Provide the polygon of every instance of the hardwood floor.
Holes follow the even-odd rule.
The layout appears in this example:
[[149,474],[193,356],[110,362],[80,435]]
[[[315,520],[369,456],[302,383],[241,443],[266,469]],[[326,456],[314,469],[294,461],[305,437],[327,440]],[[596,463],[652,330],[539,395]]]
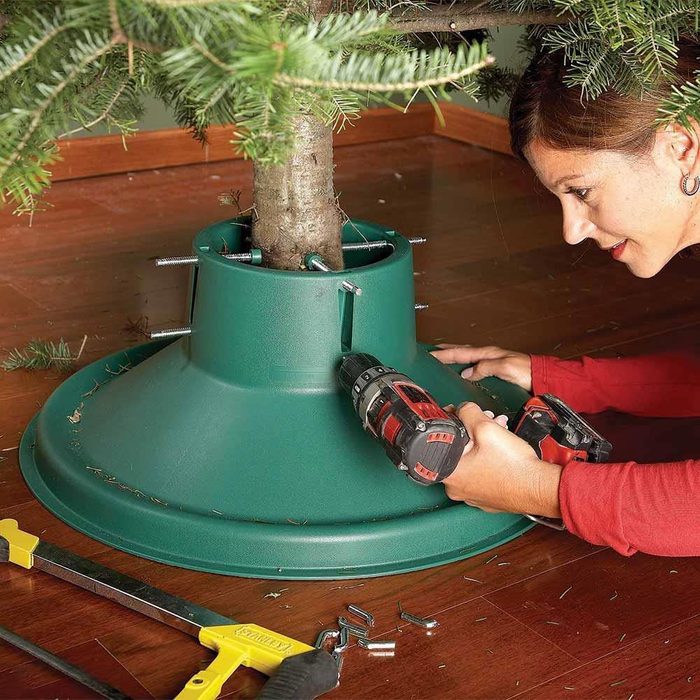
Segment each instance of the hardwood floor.
[[[309,643],[353,601],[376,614],[376,636],[398,640],[395,657],[373,657],[355,646],[348,651],[340,687],[331,696],[341,699],[468,698],[700,698],[700,563],[695,559],[663,559],[638,554],[629,559],[539,526],[516,540],[462,562],[398,576],[339,582],[274,582],[204,574],[157,564],[111,549],[71,530],[36,503],[18,473],[16,445],[28,420],[63,378],[59,372],[0,373],[0,517],[16,517],[25,530],[234,618],[267,626]],[[652,280],[638,280],[593,245],[572,248],[562,243],[559,204],[535,184],[533,175],[510,157],[431,136],[337,149],[336,186],[348,215],[387,224],[406,235],[426,235],[430,243],[415,249],[416,299],[431,305],[417,317],[420,341],[489,344],[568,357],[584,353],[629,354],[700,345],[700,261],[677,259]],[[0,212],[3,255],[0,270],[0,347],[6,350],[35,338],[66,339],[75,350],[88,335],[79,367],[119,348],[143,341],[131,322],[146,316],[151,328],[177,325],[185,318],[186,269],[153,267],[154,256],[188,254],[192,235],[206,224],[233,214],[216,203],[219,192],[242,189],[242,208],[251,205],[251,166],[241,160],[57,183],[48,196],[53,207],[29,220]],[[39,573],[4,565],[0,570],[0,624],[61,655],[135,697],[171,698],[211,654],[185,635]],[[604,413],[590,419],[615,443],[617,456],[642,461],[698,456],[699,421],[645,420]],[[85,698],[91,693],[0,642],[0,698]],[[229,697],[253,698],[265,678],[253,670],[240,669],[224,690]],[[437,617],[441,625],[432,634],[398,620],[398,600],[408,611]],[[264,595],[286,587],[279,599]]]

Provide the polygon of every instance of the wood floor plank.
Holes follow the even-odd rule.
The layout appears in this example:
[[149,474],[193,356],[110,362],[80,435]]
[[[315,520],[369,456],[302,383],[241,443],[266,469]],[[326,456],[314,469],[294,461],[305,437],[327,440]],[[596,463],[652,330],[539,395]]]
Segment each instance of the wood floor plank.
[[613,411],[606,412],[586,417],[593,426],[613,444],[611,460],[616,462],[633,461],[644,463],[687,460],[696,458],[698,441],[700,440],[700,426],[697,419],[689,418],[672,419],[660,418],[641,418],[618,413]]
[[613,352],[621,355],[640,354],[650,354],[669,351],[669,349],[680,349],[693,353],[700,352],[700,324],[689,322],[672,330],[666,331],[656,328],[649,329],[647,334],[638,336],[630,341],[619,341],[613,338],[608,345],[601,346],[600,350],[608,353]]
[[612,699],[627,700],[631,697],[638,700],[655,700],[659,698],[697,698],[700,694],[700,647],[697,643],[700,633],[700,619],[696,617],[659,632],[633,644],[622,645],[621,649],[602,658],[581,666],[529,691],[517,696],[523,700],[552,700],[564,697],[595,700]]
[[3,462],[0,462],[0,512],[4,515],[9,513],[12,508],[13,512],[19,505],[30,503],[34,500],[32,494],[22,480],[17,478],[17,458],[16,455],[12,457],[2,457]]
[[[0,686],[9,698],[14,694],[18,698],[68,698],[75,700],[100,697],[99,695],[39,661],[33,660],[18,665],[13,668],[0,672]],[[148,698],[152,696],[106,649],[95,640],[90,640],[62,650],[61,658],[89,674],[95,679],[108,684],[133,698]],[[25,658],[33,658],[23,654]]]
[[696,274],[698,263],[687,260],[674,261],[665,273],[649,280],[634,278],[611,259],[599,259],[604,253],[596,249],[587,259],[579,257],[576,263],[572,250],[556,245],[533,251],[528,251],[514,255],[506,260],[500,258],[484,259],[464,265],[444,266],[441,270],[418,276],[416,286],[436,307],[461,300],[472,302],[476,309],[492,300],[500,300],[502,306],[492,318],[497,322],[496,328],[508,326],[527,320],[527,311],[543,311],[552,316],[585,308],[598,308],[613,301],[629,300],[645,294],[650,295],[670,294],[688,300],[693,298],[700,284]]
[[[553,316],[547,315],[546,309],[535,306],[529,319],[515,324],[493,328],[497,322],[500,302],[475,312],[471,311],[481,302],[472,303],[468,300],[454,302],[439,310],[430,309],[418,318],[417,326],[421,337],[431,342],[451,342],[478,345],[495,345],[527,352],[565,357],[575,357],[596,352],[600,348],[607,348],[614,352],[614,345],[625,343],[629,348],[635,339],[646,336],[652,331],[672,332],[690,323],[696,324],[700,319],[700,312],[690,300],[666,297],[645,292],[631,299],[610,302],[594,308],[585,308],[576,312],[566,312]],[[460,316],[465,322],[465,326],[449,326],[448,320]]]
[[611,550],[606,550],[593,557],[571,563],[486,596],[488,600],[581,661],[589,661],[615,650],[623,643],[629,644],[700,613],[696,582],[700,573],[700,562],[694,558],[662,558],[638,554],[629,559],[620,556]]
[[32,315],[40,315],[46,309],[21,292],[14,285],[4,283],[0,281],[0,316],[6,324],[13,324],[22,319]]
[[[402,628],[402,633],[393,633],[385,636],[396,640],[396,657],[373,657],[361,648],[351,649],[345,662],[341,685],[336,694],[338,698],[357,698],[359,693],[366,698],[438,698],[449,699],[505,697],[530,686],[535,680],[576,664],[575,660],[537,634],[523,628],[511,617],[479,598],[436,618],[441,626],[433,631],[426,631],[412,625]],[[410,685],[406,685],[405,678],[410,668]],[[527,649],[527,655],[520,652],[523,647]]]

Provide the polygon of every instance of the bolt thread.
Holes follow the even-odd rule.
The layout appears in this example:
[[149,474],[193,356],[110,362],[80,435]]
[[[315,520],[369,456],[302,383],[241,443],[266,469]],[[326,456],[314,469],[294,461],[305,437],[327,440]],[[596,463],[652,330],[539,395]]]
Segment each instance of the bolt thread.
[[157,267],[171,266],[197,264],[198,260],[197,256],[180,256],[176,257],[169,257],[157,258],[155,262]]
[[390,241],[380,240],[378,241],[369,241],[363,242],[347,243],[342,245],[342,251],[348,251],[365,250],[382,249],[389,246],[394,246]]
[[191,327],[181,327],[179,328],[166,329],[150,332],[150,339],[158,339],[165,338],[182,336],[191,334]]
[[225,254],[221,257],[231,260],[244,262],[248,262],[252,260],[252,253],[231,253],[229,254]]

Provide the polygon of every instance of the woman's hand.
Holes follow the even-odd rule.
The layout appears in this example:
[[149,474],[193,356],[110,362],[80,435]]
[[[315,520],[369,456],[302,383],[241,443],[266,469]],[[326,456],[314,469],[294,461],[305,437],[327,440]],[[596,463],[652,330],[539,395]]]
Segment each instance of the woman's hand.
[[560,517],[558,490],[562,467],[539,459],[534,451],[525,441],[508,431],[503,424],[503,417],[494,418],[473,403],[465,403],[458,409],[457,414],[471,438],[455,471],[443,482],[448,497],[488,511],[501,511],[532,514],[556,518]]
[[528,391],[532,391],[532,381],[531,360],[528,354],[503,349],[494,346],[480,347],[464,345],[440,344],[440,350],[432,351],[432,355],[442,362],[448,364],[460,364],[475,363],[473,367],[465,369],[461,374],[463,378],[475,381],[491,376],[516,384]]

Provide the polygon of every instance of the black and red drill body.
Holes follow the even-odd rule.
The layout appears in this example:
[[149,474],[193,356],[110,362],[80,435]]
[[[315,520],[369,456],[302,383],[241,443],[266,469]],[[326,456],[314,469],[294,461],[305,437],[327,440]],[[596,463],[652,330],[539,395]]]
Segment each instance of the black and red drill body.
[[[454,471],[470,438],[464,426],[457,416],[446,412],[430,394],[405,375],[383,365],[373,355],[354,353],[344,357],[339,370],[339,382],[352,396],[355,408],[366,430],[380,439],[391,461],[417,483],[427,485],[442,482]],[[546,394],[529,399],[515,420],[513,432],[530,444],[542,460],[562,465],[574,460],[597,462],[604,461],[610,453],[611,444],[603,438],[581,417],[556,397]]]

